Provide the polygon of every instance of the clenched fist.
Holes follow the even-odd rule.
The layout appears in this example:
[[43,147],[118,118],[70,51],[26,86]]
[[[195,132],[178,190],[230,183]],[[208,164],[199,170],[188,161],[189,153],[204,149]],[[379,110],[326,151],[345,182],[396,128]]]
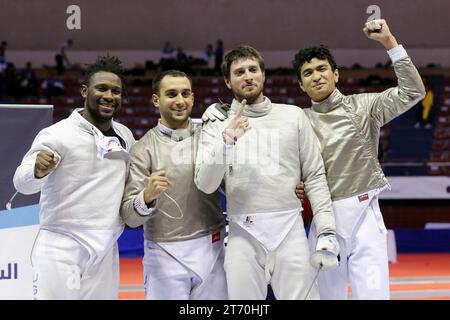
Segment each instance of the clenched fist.
[[164,192],[168,190],[169,186],[169,182],[165,174],[165,171],[157,171],[153,173],[152,173],[147,184],[147,185],[144,190],[144,200],[147,205],[150,205],[151,202],[156,199]]
[[384,46],[387,51],[397,46],[398,44],[395,38],[392,34],[385,20],[383,19],[376,19],[378,20],[373,20],[366,23],[363,29],[363,33],[364,32],[368,38],[380,42]]
[[55,168],[59,161],[59,157],[52,152],[44,150],[38,153],[36,158],[34,170],[34,174],[36,178],[42,178],[46,176],[55,169]]

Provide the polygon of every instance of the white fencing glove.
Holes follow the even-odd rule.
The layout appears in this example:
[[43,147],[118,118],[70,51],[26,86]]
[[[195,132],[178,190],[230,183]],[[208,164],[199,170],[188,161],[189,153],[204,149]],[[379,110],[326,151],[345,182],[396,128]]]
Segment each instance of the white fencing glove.
[[316,251],[312,254],[310,258],[310,262],[313,267],[317,269],[321,266],[323,270],[336,268],[339,264],[340,259],[339,252],[339,245],[337,240],[335,234],[331,233],[326,233],[318,236],[316,247]]
[[202,122],[205,123],[209,121],[213,122],[217,120],[223,121],[228,118],[228,114],[227,112],[229,109],[228,105],[217,103],[211,105],[207,108],[202,116]]

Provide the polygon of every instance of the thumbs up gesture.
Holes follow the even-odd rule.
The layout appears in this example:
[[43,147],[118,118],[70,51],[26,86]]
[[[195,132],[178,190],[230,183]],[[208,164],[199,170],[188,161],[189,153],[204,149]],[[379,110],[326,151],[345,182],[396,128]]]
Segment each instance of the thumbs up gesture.
[[247,102],[244,98],[240,103],[240,105],[236,113],[225,130],[223,132],[223,139],[226,144],[234,144],[239,138],[243,136],[245,132],[251,129],[249,122],[247,117],[241,115],[242,114]]

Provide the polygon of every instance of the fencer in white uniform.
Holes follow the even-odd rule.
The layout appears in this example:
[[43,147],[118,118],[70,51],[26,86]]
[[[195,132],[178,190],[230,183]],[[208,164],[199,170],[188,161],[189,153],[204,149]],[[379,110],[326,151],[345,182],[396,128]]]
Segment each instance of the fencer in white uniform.
[[[340,249],[341,262],[338,268],[320,274],[318,278],[319,290],[322,299],[346,299],[348,295],[347,285],[351,282],[353,299],[389,299],[389,277],[386,229],[378,203],[378,195],[389,186],[378,160],[378,151],[380,128],[385,124],[417,104],[425,95],[424,85],[419,74],[402,46],[398,44],[384,20],[375,20],[365,25],[364,32],[369,38],[380,42],[386,49],[392,62],[399,85],[379,93],[364,93],[345,96],[336,87],[339,75],[334,58],[326,47],[321,46],[302,49],[295,57],[294,66],[301,88],[312,98],[312,108],[304,109],[320,142],[322,156],[324,161],[336,220],[336,227]],[[312,225],[310,240],[312,248],[316,243],[317,228]]]
[[[271,283],[276,299],[318,299],[317,289],[313,282],[316,272],[311,264],[317,267],[321,264],[324,269],[336,267],[338,246],[335,236],[335,224],[331,206],[331,200],[325,177],[325,172],[317,139],[302,109],[294,106],[273,103],[262,94],[265,76],[263,59],[256,50],[248,46],[241,46],[225,55],[222,69],[226,84],[232,90],[235,97],[230,107],[228,120],[209,122],[203,126],[197,158],[195,181],[199,189],[207,193],[215,193],[224,178],[225,183],[229,224],[229,235],[225,257],[225,268],[230,299],[266,299],[267,285]],[[316,251],[311,256],[300,213],[302,205],[295,195],[295,186],[301,179],[305,180],[306,188],[311,197],[315,220],[320,236]]]
[[153,103],[158,109],[161,117],[157,126],[147,132],[135,145],[131,151],[130,173],[126,184],[121,213],[126,224],[132,227],[144,226],[144,255],[143,259],[146,299],[176,299],[181,300],[228,299],[224,268],[224,219],[220,204],[220,196],[218,192],[207,194],[200,191],[194,183],[194,167],[201,124],[196,124],[189,118],[194,102],[191,81],[184,73],[176,70],[170,70],[160,74],[153,82]]
[[41,131],[37,136],[14,175],[14,185],[19,192],[27,195],[41,191],[40,204],[40,229],[32,250],[32,264],[34,272],[33,285],[34,299],[117,299],[119,288],[119,259],[116,241],[123,229],[123,223],[119,213],[126,177],[128,163],[128,151],[135,142],[131,130],[111,119],[121,107],[122,91],[121,64],[117,57],[99,57],[96,62],[88,67],[85,83],[82,87],[82,95],[85,100],[83,108],[76,109],[69,117]]

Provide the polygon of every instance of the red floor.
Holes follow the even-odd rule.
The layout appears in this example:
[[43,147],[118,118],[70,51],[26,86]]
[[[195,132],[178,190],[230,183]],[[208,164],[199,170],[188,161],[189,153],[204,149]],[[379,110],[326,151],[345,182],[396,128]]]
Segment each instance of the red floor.
[[[443,299],[450,300],[450,254],[400,254],[398,257],[398,262],[394,264],[390,264],[391,292],[392,299],[412,299],[416,300],[437,299]],[[144,299],[142,268],[141,258],[135,259],[121,259],[121,286],[120,299]]]

